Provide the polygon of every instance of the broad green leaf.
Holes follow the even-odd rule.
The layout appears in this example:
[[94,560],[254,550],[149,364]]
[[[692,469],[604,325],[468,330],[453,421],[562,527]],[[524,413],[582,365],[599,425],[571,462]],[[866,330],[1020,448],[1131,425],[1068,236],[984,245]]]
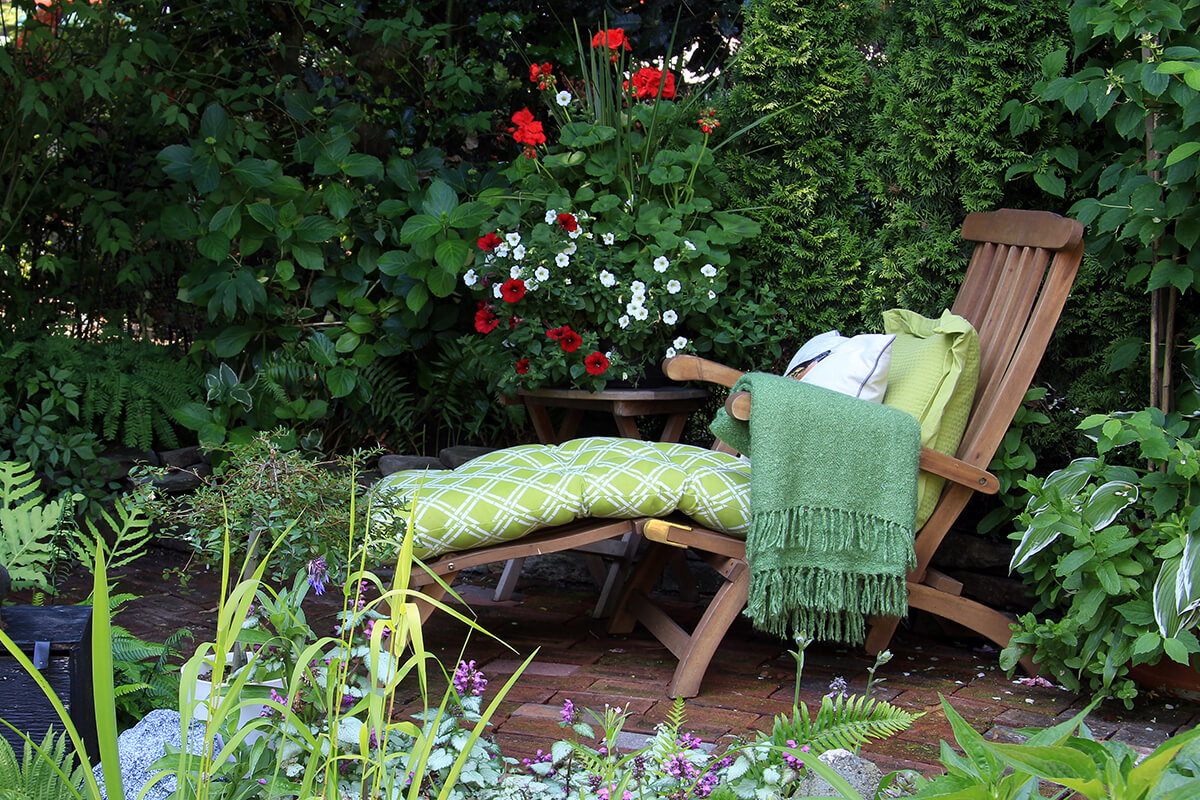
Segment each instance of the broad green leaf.
[[470,246],[464,239],[448,239],[438,244],[434,256],[436,262],[453,280],[472,257]]
[[1092,798],[1104,797],[1103,777],[1095,763],[1085,754],[1069,746],[1037,746],[985,742],[984,746],[1012,766],[1048,781],[1054,782]]
[[1141,352],[1145,343],[1141,337],[1126,337],[1118,342],[1113,348],[1108,367],[1108,372],[1116,372],[1133,364]]
[[443,231],[444,227],[440,219],[428,214],[416,214],[406,220],[401,228],[401,242],[405,244],[412,244],[427,241]]
[[713,218],[725,232],[742,240],[757,236],[761,233],[761,225],[747,217],[728,212],[715,211],[711,213]]
[[324,260],[321,248],[317,244],[297,242],[291,245],[290,249],[293,260],[305,269],[319,271],[324,269]]
[[191,238],[199,233],[199,226],[194,212],[185,205],[178,204],[165,207],[162,213],[161,223],[164,233],[172,239],[183,240]]
[[345,218],[353,206],[354,196],[350,189],[339,183],[333,182],[324,185],[323,196],[327,208],[334,219],[340,220]]
[[1169,153],[1164,163],[1164,167],[1169,167],[1195,154],[1200,151],[1200,141],[1189,141],[1178,145]]
[[376,178],[383,175],[383,166],[379,159],[374,156],[364,154],[354,153],[348,155],[342,160],[340,165],[343,172],[352,177]]
[[279,212],[274,209],[271,205],[265,202],[256,202],[247,207],[248,214],[257,222],[269,231],[273,231],[277,225],[279,220]]
[[212,348],[214,354],[220,358],[230,358],[241,353],[249,343],[254,335],[254,331],[243,326],[228,326],[223,328],[213,341]]
[[271,166],[267,162],[254,158],[244,158],[232,168],[231,175],[243,185],[252,188],[262,188],[268,186],[273,182]]
[[423,207],[425,213],[437,219],[440,225],[440,219],[443,214],[448,216],[459,204],[457,196],[453,189],[442,180],[434,180],[426,191]]
[[412,257],[410,254],[397,250],[391,250],[381,254],[376,261],[376,266],[383,274],[391,276],[396,276],[404,274],[406,265],[411,261]]
[[429,300],[429,291],[425,284],[419,282],[412,285],[405,297],[407,307],[414,313],[419,312]]
[[337,233],[337,226],[330,220],[320,215],[310,214],[299,220],[293,228],[296,238],[302,242],[317,243],[327,241],[335,237]]
[[338,338],[335,344],[335,348],[338,353],[344,354],[352,352],[357,348],[361,341],[361,337],[356,333],[352,331],[347,331]]
[[457,276],[440,269],[433,269],[426,277],[426,283],[430,292],[435,296],[440,297],[448,297],[453,293],[457,285]]
[[218,142],[228,133],[229,125],[228,115],[220,105],[213,103],[206,107],[201,119],[200,130],[201,138],[212,139]]
[[230,224],[230,220],[238,211],[239,206],[236,204],[222,207],[215,212],[209,222],[209,231],[216,231],[220,230],[228,236],[234,235],[221,229]]
[[193,152],[191,148],[184,145],[170,145],[159,152],[158,159],[165,173],[174,180],[182,182],[190,180],[192,176]]
[[330,391],[332,397],[337,398],[347,396],[354,390],[356,383],[356,378],[353,372],[345,367],[334,366],[325,373],[325,382]]
[[336,349],[333,343],[324,333],[317,331],[310,335],[307,344],[309,353],[315,363],[324,367],[332,367],[336,365],[337,361]]
[[197,240],[196,246],[200,253],[211,260],[218,262],[224,261],[229,254],[231,243],[229,237],[220,232],[211,232]]

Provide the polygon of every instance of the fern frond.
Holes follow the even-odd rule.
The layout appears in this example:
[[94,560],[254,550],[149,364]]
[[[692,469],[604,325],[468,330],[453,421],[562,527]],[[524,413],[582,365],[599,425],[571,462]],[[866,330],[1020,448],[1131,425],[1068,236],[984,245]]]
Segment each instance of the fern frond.
[[869,741],[894,735],[908,728],[919,715],[881,701],[862,696],[840,696],[836,698],[824,697],[815,717],[810,718],[807,707],[802,704],[790,720],[785,714],[776,718],[772,736],[773,743],[781,747],[790,739],[819,753],[829,749],[840,748],[852,750]]

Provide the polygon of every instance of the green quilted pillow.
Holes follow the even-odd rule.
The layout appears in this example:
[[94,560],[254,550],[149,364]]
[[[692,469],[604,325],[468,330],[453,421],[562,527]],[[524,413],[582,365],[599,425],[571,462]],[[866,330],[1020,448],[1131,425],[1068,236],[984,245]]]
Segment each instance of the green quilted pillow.
[[[974,399],[980,362],[980,351],[977,333],[968,321],[946,310],[937,321],[906,310],[894,309],[883,314],[884,332],[896,335],[884,403],[910,413],[921,422],[922,446],[953,456],[963,436]],[[916,529],[920,529],[934,510],[944,485],[944,478],[921,472],[918,482],[918,508]]]
[[[733,456],[688,445],[603,437],[571,440],[559,446],[525,445],[488,453],[452,471],[403,471],[384,477],[377,486],[376,496],[398,502],[412,501],[415,554],[423,558],[514,540],[542,529],[592,517],[616,519],[663,516],[679,511],[706,527],[745,538],[749,523],[749,466]],[[378,518],[392,513],[386,508],[374,511]]]

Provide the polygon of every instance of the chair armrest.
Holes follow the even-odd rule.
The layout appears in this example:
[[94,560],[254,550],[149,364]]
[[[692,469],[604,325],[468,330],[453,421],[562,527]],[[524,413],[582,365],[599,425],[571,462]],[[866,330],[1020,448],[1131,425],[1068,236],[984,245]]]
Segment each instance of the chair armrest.
[[[922,446],[920,458],[920,469],[935,474],[984,494],[996,494],[999,490],[999,482],[996,476],[982,469],[943,453]],[[745,421],[749,419],[751,408],[751,397],[749,392],[742,391],[733,393],[726,400],[725,409],[733,418]]]
[[730,388],[744,373],[740,371],[718,363],[692,355],[679,355],[664,360],[662,367],[664,374],[669,378],[675,381],[697,380],[720,384]]

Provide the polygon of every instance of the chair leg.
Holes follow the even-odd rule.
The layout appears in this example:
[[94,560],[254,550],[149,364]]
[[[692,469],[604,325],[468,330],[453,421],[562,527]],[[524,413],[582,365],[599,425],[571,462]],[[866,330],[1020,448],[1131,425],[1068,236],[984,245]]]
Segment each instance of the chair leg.
[[[1007,647],[1012,637],[1011,625],[1013,621],[1010,617],[981,603],[959,596],[948,594],[925,585],[909,582],[909,607],[921,609],[953,621],[984,636],[1002,648]],[[1019,662],[1024,670],[1031,676],[1036,676],[1040,670],[1028,655]]]
[[649,547],[630,578],[618,602],[608,627],[608,634],[630,634],[637,623],[636,613],[632,610],[630,602],[631,598],[648,595],[671,559],[676,548],[650,542]]
[[747,603],[750,575],[748,567],[743,563],[736,566],[727,577],[727,582],[717,591],[691,636],[668,688],[668,694],[673,697],[694,697],[699,693],[700,685],[717,648],[721,643],[729,628]]
[[872,616],[869,620],[869,627],[865,642],[864,648],[870,655],[876,655],[888,648],[900,621],[900,617],[894,617]]

